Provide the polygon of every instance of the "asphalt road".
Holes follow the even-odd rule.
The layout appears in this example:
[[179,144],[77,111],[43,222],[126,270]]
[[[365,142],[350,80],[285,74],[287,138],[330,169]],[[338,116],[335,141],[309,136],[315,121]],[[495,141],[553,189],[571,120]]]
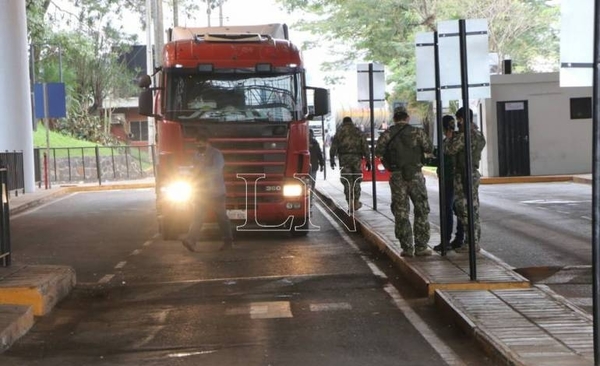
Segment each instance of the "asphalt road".
[[133,190],[73,194],[10,219],[14,263],[36,263],[70,265],[76,270],[79,285],[48,316],[38,319],[33,329],[0,357],[0,365],[7,366],[45,365],[304,365],[493,365],[472,341],[446,322],[427,299],[417,297],[386,257],[369,245],[357,233],[346,233],[316,207],[314,221],[321,229],[303,238],[293,238],[286,233],[266,232],[236,233],[236,249],[219,253],[219,232],[213,228],[206,229],[206,240],[198,244],[197,252],[188,252],[178,241],[163,241],[156,234],[153,190]]

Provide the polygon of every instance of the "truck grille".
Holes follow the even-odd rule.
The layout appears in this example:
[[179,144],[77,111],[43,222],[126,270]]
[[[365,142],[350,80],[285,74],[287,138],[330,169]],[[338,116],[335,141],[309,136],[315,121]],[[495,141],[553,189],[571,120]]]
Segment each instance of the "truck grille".
[[[287,134],[288,130],[287,126],[279,124],[272,124],[264,126],[253,125],[249,126],[222,126],[227,128],[216,127],[210,130],[210,143],[223,153],[225,161],[224,176],[227,188],[227,209],[252,209],[255,205],[255,197],[257,203],[273,203],[282,201],[283,178],[286,166],[286,152],[288,148]],[[235,127],[235,137],[231,132]],[[264,178],[258,179],[264,174]]]

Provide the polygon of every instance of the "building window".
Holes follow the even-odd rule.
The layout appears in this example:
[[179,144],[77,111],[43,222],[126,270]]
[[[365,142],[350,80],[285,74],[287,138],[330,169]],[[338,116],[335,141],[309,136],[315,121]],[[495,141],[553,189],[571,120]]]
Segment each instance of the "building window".
[[588,98],[570,98],[570,115],[571,119],[588,119],[592,118],[592,98],[586,97]]
[[131,121],[130,124],[131,139],[129,140],[136,141],[148,141],[148,122],[146,121]]

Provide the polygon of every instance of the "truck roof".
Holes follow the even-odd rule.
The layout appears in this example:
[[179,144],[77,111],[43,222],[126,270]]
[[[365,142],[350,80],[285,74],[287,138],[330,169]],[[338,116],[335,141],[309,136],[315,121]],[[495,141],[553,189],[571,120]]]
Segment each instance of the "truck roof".
[[224,34],[241,34],[256,35],[264,37],[270,37],[276,39],[289,39],[286,24],[278,23],[272,23],[274,24],[255,25],[243,26],[245,25],[233,26],[209,27],[175,27],[171,29],[170,36],[170,41],[187,40],[192,40],[200,36],[204,36]]

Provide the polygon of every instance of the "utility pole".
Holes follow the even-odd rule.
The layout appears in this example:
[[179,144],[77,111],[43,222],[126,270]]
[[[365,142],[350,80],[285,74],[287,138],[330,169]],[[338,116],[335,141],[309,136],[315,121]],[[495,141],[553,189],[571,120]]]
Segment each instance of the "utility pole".
[[206,0],[207,6],[207,26],[210,27],[211,25],[211,4],[210,0]]
[[222,27],[223,25],[223,4],[224,0],[219,0],[219,26]]
[[178,25],[178,0],[173,0],[173,23],[174,27],[177,27]]
[[155,37],[154,36],[155,44],[155,51],[156,65],[162,65],[162,51],[164,44],[163,7],[162,0],[154,0],[154,15]]
[[[153,57],[152,36],[153,23],[152,18],[152,0],[146,0],[146,66],[148,75],[152,75],[154,72],[154,61]],[[155,122],[153,117],[147,117],[148,135],[148,144],[152,146],[155,142]]]

